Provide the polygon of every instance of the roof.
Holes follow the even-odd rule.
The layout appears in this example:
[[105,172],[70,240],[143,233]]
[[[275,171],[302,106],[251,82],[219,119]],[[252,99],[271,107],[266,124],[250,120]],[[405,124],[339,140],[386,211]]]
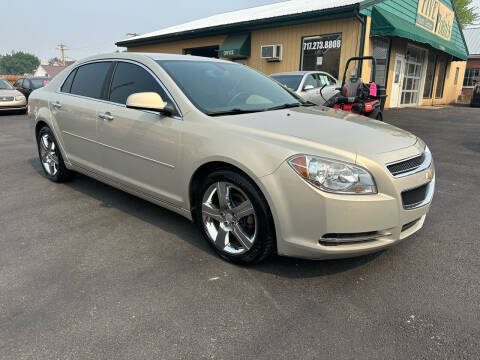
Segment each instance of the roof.
[[464,34],[465,40],[467,44],[470,57],[480,57],[480,28],[469,28],[471,29],[466,29],[464,30]]
[[48,76],[53,78],[54,77],[60,73],[60,72],[66,68],[66,66],[62,66],[46,65],[40,65],[45,71],[48,75]]
[[145,61],[148,59],[155,61],[170,61],[174,60],[178,61],[185,60],[197,61],[210,62],[220,62],[225,63],[232,64],[232,62],[220,59],[203,57],[188,55],[161,53],[130,52],[122,52],[118,53],[109,53],[94,55],[80,60],[76,62],[74,66],[79,66],[87,62],[103,59],[123,59],[141,61],[139,62]]
[[166,28],[120,41],[115,43],[120,46],[128,46],[144,42],[150,40],[164,38],[187,33],[190,34],[199,32],[208,29],[217,29],[228,26],[252,23],[262,20],[271,19],[269,20],[296,15],[304,15],[313,14],[331,9],[336,9],[349,6],[362,2],[358,0],[290,0],[262,6],[250,8],[219,14]]

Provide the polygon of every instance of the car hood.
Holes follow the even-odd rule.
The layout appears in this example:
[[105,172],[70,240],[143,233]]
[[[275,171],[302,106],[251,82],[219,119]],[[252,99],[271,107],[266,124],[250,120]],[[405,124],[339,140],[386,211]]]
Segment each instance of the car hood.
[[271,133],[273,135],[278,134],[292,138],[298,138],[340,150],[363,155],[379,154],[413,146],[417,141],[417,137],[410,133],[390,125],[348,112],[318,106],[316,107],[304,107],[264,112],[219,117],[228,123],[261,131],[265,134]]
[[23,94],[18,91],[19,90],[11,89],[0,89],[0,96],[19,96]]

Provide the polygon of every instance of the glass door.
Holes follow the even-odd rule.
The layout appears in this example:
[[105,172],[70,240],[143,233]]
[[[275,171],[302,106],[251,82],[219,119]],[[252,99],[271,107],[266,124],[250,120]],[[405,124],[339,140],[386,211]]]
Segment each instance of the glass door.
[[424,74],[425,55],[426,51],[412,46],[408,46],[403,83],[402,87],[401,106],[416,105],[420,104],[420,88]]

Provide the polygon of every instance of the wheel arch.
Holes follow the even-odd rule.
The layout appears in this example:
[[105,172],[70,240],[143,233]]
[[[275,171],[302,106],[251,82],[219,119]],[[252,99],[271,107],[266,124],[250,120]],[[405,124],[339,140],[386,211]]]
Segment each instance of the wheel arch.
[[210,161],[203,164],[198,167],[193,174],[190,180],[188,190],[188,207],[191,212],[194,222],[196,217],[195,214],[196,210],[195,205],[195,198],[201,185],[203,179],[211,173],[220,170],[230,170],[238,173],[244,176],[252,182],[252,183],[257,189],[263,198],[268,208],[270,217],[275,229],[275,235],[276,233],[276,227],[275,216],[273,216],[273,208],[268,195],[266,195],[260,184],[256,181],[255,177],[249,174],[248,170],[245,170],[238,166],[222,160],[218,160],[214,161]]
[[51,128],[49,124],[43,119],[38,119],[35,125],[35,133],[34,133],[37,138],[39,132],[42,127],[46,126],[50,128]]

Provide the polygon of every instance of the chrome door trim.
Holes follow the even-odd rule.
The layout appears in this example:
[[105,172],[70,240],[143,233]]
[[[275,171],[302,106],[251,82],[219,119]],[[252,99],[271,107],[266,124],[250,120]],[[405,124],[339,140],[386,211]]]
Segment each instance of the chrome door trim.
[[[139,62],[133,60],[125,59],[109,58],[111,59],[101,59],[93,60],[79,64],[72,69],[64,79],[59,86],[55,92],[59,94],[76,97],[99,102],[105,103],[122,107],[126,108],[126,105],[124,104],[117,103],[102,99],[93,98],[69,93],[62,92],[61,89],[64,83],[70,74],[77,69],[82,66],[94,63],[103,62],[124,62],[133,64],[141,67],[149,73],[157,82],[160,85],[174,105],[179,115],[171,116],[173,118],[179,120],[183,120],[183,115],[178,105],[168,89],[164,85],[155,73],[149,68],[145,65]],[[138,110],[142,111],[161,115],[161,112],[157,112],[149,110]],[[113,72],[112,76],[115,74]]]
[[84,137],[71,133],[67,131],[61,131],[65,134],[84,140],[104,147],[124,153],[145,160],[149,161],[168,168],[174,169],[176,167],[173,165],[161,162],[157,160],[146,157],[117,148],[94,140],[88,139]]

